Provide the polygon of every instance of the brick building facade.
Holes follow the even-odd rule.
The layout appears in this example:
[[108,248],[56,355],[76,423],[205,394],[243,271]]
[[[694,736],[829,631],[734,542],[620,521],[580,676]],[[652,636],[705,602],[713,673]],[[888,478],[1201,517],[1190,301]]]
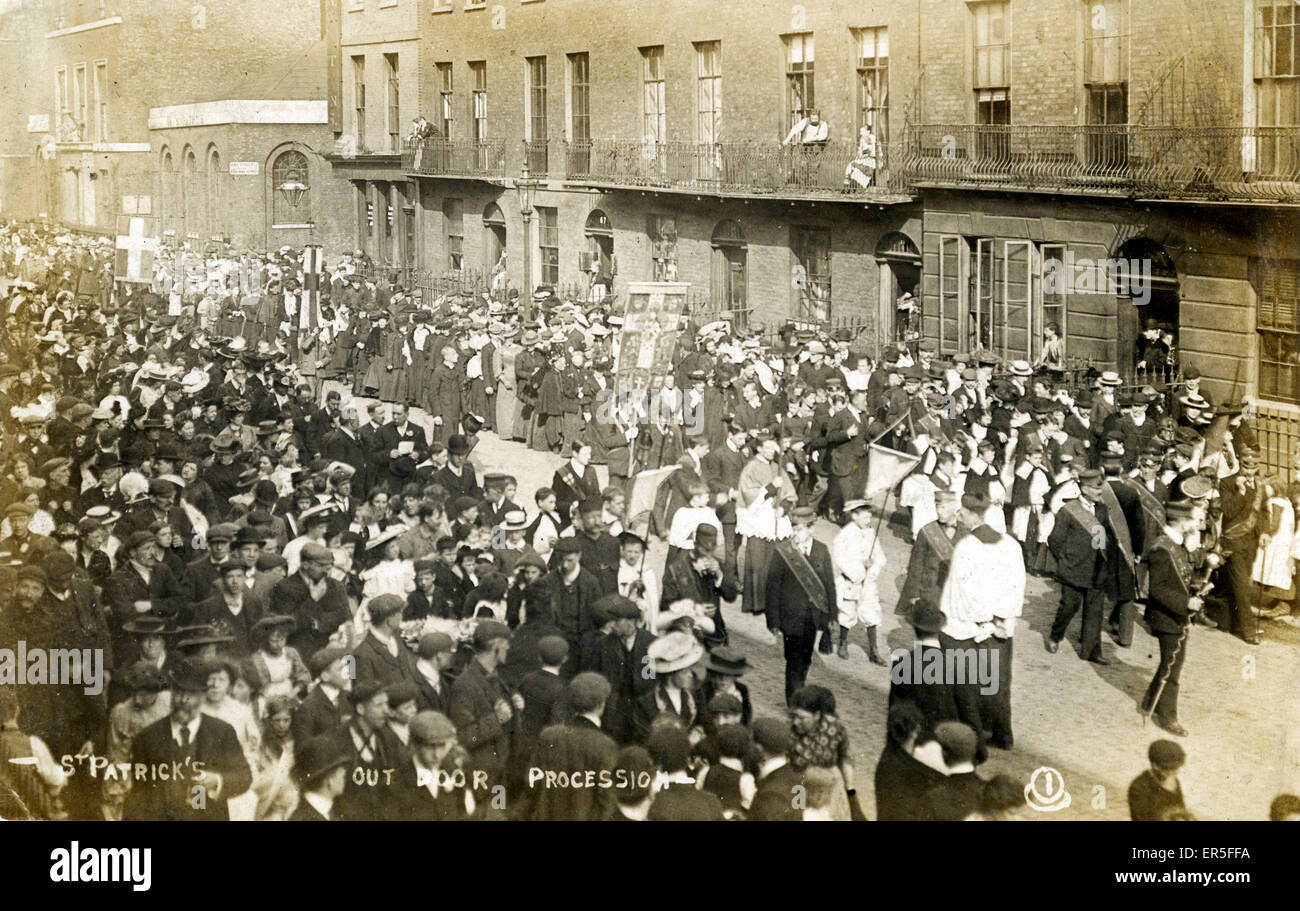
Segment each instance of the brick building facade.
[[[338,199],[323,156],[335,150],[328,92],[327,56],[330,46],[322,21],[325,4],[279,0],[254,6],[235,0],[207,0],[198,4],[173,0],[60,0],[50,3],[24,2],[20,12],[29,22],[30,56],[21,63],[26,91],[7,119],[32,124],[30,166],[25,175],[32,191],[4,198],[7,217],[40,217],[82,228],[112,233],[121,214],[141,214],[159,218],[159,230],[204,246],[216,235],[242,246],[270,247],[314,241],[337,245],[350,242],[353,228],[350,218],[341,229],[334,216],[348,207],[346,194]],[[291,170],[305,187],[296,212],[277,212],[277,201],[286,198],[271,183]]]

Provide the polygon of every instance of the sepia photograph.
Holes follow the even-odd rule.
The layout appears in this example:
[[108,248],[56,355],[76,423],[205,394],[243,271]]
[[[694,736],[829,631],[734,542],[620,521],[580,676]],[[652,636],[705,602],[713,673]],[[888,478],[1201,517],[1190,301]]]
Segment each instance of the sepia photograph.
[[[962,822],[1300,822],[1300,0],[0,0],[0,818],[67,824],[5,831],[41,834],[38,881],[150,885],[150,854],[176,837],[167,824],[119,837],[101,822]],[[1250,884],[1253,834],[1121,827],[1087,839],[1096,883]],[[1009,826],[996,836],[1035,857],[1043,830]],[[273,851],[285,829],[237,829]],[[494,852],[526,836],[507,827],[481,844]],[[295,843],[324,845],[320,828],[298,827]]]

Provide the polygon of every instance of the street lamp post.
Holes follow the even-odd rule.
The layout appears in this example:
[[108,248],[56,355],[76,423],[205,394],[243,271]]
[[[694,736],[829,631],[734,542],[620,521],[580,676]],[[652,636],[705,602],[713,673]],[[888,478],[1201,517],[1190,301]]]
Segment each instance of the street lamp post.
[[515,188],[518,195],[519,208],[523,221],[523,284],[522,295],[525,299],[524,308],[525,319],[533,319],[533,292],[531,272],[532,261],[531,250],[531,223],[533,214],[532,195],[538,186],[538,181],[530,176],[529,167],[526,158],[520,175],[515,181]]

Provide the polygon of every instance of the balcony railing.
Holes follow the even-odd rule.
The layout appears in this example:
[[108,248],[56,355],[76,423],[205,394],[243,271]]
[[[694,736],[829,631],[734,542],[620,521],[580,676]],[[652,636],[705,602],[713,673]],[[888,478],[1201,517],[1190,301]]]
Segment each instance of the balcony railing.
[[1073,125],[1057,126],[942,124],[909,127],[894,149],[895,176],[903,183],[1106,194],[1152,198],[1300,202],[1300,127],[1173,127]]
[[504,178],[507,174],[506,141],[481,141],[432,138],[421,140],[407,140],[403,152],[403,169],[407,172],[421,175],[478,178]]
[[783,147],[776,143],[700,143],[594,139],[566,143],[565,168],[566,179],[615,186],[651,187],[722,194],[808,197],[879,196],[903,192],[891,184],[887,153],[878,154],[873,166],[849,143]]

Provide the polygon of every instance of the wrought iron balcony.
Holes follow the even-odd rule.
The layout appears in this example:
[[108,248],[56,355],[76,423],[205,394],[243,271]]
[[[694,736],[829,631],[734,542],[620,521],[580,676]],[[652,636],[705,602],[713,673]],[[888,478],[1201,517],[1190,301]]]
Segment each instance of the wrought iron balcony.
[[1077,193],[1134,197],[1221,201],[1300,202],[1300,127],[1205,127],[1063,125],[1057,126],[941,124],[908,127],[902,140],[895,145],[893,162],[897,179],[906,184]]
[[431,138],[420,140],[407,140],[404,146],[402,163],[404,172],[421,175],[487,179],[503,179],[507,174],[505,141],[484,141]]
[[776,143],[698,143],[595,139],[565,143],[565,174],[568,181],[594,186],[641,187],[729,196],[765,196],[779,198],[859,198],[867,201],[900,202],[909,200],[904,189],[895,187],[890,177],[888,148],[879,149],[874,161],[859,155],[856,144],[840,143],[784,147]]

